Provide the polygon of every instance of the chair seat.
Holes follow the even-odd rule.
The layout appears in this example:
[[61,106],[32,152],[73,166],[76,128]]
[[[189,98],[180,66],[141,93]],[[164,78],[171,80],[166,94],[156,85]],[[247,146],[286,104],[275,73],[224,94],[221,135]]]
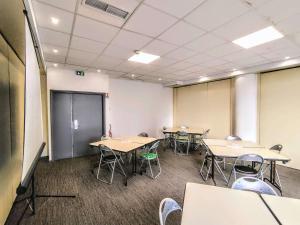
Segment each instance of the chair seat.
[[157,158],[159,156],[155,153],[142,153],[141,156],[142,157],[148,160],[152,160]]
[[186,143],[190,141],[187,139],[176,139],[177,143],[178,142]]
[[236,165],[235,168],[236,172],[247,174],[257,174],[258,172],[257,170],[251,167],[242,165]]
[[116,157],[118,158],[116,159],[120,159],[121,156],[120,155],[116,155],[116,156],[112,154],[110,155],[105,155],[102,159],[103,162],[111,162],[115,161]]
[[[224,158],[219,157],[215,157],[215,159],[214,160],[218,162],[222,162],[221,161],[223,162]],[[211,161],[211,157],[207,157],[207,160]]]

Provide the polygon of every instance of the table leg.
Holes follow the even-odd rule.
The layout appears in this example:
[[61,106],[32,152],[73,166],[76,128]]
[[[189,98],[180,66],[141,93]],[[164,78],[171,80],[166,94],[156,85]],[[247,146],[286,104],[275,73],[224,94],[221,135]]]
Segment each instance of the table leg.
[[270,164],[270,179],[266,178],[264,178],[264,182],[266,180],[276,188],[278,189],[281,195],[282,195],[282,190],[280,186],[276,181],[276,161],[271,161]]
[[212,158],[211,173],[211,177],[213,181],[215,186],[216,186],[216,183],[214,177],[215,173],[214,175],[215,169],[215,157],[212,153]]

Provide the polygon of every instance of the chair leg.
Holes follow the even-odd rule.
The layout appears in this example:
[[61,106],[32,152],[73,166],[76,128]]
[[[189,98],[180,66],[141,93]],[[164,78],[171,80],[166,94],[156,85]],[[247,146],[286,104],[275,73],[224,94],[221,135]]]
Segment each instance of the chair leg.
[[279,175],[277,169],[275,169],[276,176],[278,181],[278,183],[282,191],[282,187]]
[[226,169],[226,160],[227,159],[223,158],[223,167],[225,171]]
[[234,167],[233,167],[230,173],[228,180],[227,186],[229,186],[229,184],[232,174],[234,170]]
[[124,176],[126,176],[126,175],[125,171],[124,171],[122,166],[119,160],[117,159],[118,164]]
[[223,177],[223,178],[227,184],[228,182],[228,181],[220,166],[216,161],[215,164],[215,165],[218,171]]
[[147,162],[148,160],[148,163],[151,175],[151,178],[154,179],[153,173],[150,160],[148,158]]
[[116,159],[113,164],[112,173],[110,181],[109,185],[110,183],[111,185],[113,180],[115,167],[116,163]]
[[157,163],[159,168],[159,172],[158,173],[155,177],[156,179],[161,173],[161,168],[159,159],[157,156],[156,160],[157,158]]
[[140,171],[142,168],[143,164],[145,160],[143,157],[142,162],[139,169]]
[[99,175],[102,161],[102,154],[101,154],[98,168],[97,175],[97,179],[99,179]]

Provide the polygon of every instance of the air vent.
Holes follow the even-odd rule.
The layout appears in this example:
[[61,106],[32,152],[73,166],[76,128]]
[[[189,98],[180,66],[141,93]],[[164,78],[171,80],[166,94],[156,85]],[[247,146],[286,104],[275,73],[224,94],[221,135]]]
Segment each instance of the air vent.
[[115,16],[119,17],[123,19],[125,19],[129,13],[128,12],[116,7],[109,4],[101,1],[99,0],[86,0],[82,2],[84,3],[84,4],[94,8],[105,12]]

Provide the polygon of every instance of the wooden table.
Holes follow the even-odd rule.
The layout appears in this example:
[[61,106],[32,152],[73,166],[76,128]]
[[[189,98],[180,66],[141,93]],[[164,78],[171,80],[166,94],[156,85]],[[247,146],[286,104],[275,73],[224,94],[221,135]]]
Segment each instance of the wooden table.
[[176,127],[172,128],[168,128],[164,130],[161,131],[164,133],[169,133],[173,134],[178,132],[181,131],[185,132],[192,135],[200,135],[204,133],[204,129],[200,128],[185,128]]
[[275,177],[276,169],[276,162],[279,161],[286,163],[291,159],[283,154],[277,153],[255,143],[242,141],[231,141],[229,142],[225,140],[219,139],[203,139],[203,141],[206,146],[211,153],[212,157],[211,178],[216,185],[214,178],[214,163],[215,157],[232,158],[236,158],[241,155],[246,154],[256,154],[262,156],[266,160],[270,161],[270,179],[266,179],[282,193],[281,187],[277,184]]
[[191,183],[187,183],[186,185],[182,217],[181,225],[240,225],[278,225],[278,223],[272,214],[259,196],[259,195],[253,192],[243,191],[236,190],[207,185]]
[[282,197],[268,195],[262,194],[264,195],[261,195],[264,200],[269,207],[280,222],[281,224],[286,225],[299,225],[300,223],[300,199],[297,199]]
[[[137,150],[143,147],[148,144],[152,143],[158,139],[150,137],[145,137],[133,136],[131,137],[125,137],[109,139],[90,143],[90,146],[100,148],[101,146],[105,146],[111,150],[123,153],[130,153],[132,152],[133,159],[132,168],[132,175],[135,175],[137,171],[137,153],[136,155]],[[126,174],[124,181],[125,186],[127,186],[127,182],[129,177]]]

